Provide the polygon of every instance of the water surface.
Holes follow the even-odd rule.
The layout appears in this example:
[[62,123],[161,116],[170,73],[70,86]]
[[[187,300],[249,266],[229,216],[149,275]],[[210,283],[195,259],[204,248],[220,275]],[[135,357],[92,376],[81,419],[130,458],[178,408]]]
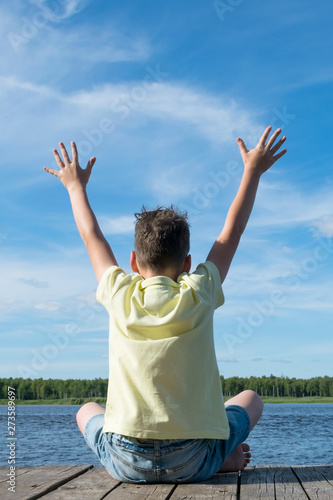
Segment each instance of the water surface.
[[[251,464],[283,464],[287,465],[296,464],[318,464],[333,463],[333,404],[271,404],[265,406],[262,418],[250,435],[247,441],[251,445],[252,457]],[[16,465],[26,465],[37,466],[47,464],[76,464],[89,463],[97,466],[101,464],[86,444],[77,427],[75,417],[80,406],[72,405],[23,405],[16,407],[16,435],[17,439],[16,458]],[[0,465],[7,465],[8,454],[7,443],[7,406],[0,406],[0,420],[2,443],[0,450]]]

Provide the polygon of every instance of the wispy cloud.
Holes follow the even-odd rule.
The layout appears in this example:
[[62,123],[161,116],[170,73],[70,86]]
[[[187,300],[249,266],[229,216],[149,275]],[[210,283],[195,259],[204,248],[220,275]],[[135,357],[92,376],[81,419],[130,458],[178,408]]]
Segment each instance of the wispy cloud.
[[268,181],[265,177],[261,183],[256,203],[256,209],[251,220],[251,226],[265,228],[265,231],[273,231],[279,226],[285,230],[289,229],[293,226],[298,226],[303,225],[309,227],[315,226],[325,237],[331,235],[333,225],[332,206],[333,187],[329,185],[320,187],[316,190],[309,193],[301,190],[298,186],[290,182],[281,182],[278,178],[282,175],[275,172],[273,179]]
[[106,338],[88,338],[78,339],[83,342],[98,343],[108,343],[108,337],[104,337]]
[[99,221],[104,233],[107,235],[122,234],[133,233],[134,229],[134,216],[128,216],[124,215],[115,217],[103,215],[99,217]]
[[53,6],[48,5],[47,0],[29,0],[31,4],[35,6],[50,17],[53,21],[60,21],[69,18],[83,10],[85,6],[89,3],[88,0],[55,0],[52,5]]
[[0,300],[0,310],[3,311],[11,311],[15,310],[20,309],[20,307],[16,300],[12,299],[13,300]]
[[[227,95],[213,95],[185,84],[175,83],[161,83],[153,80],[149,85],[143,81],[137,81],[115,84],[107,84],[95,87],[93,90],[78,92],[67,97],[68,102],[106,113],[120,119],[131,112],[133,116],[143,114],[152,118],[157,118],[163,120],[168,119],[190,125],[195,128],[198,132],[209,140],[217,144],[234,142],[236,136],[242,133],[246,139],[251,129],[251,135],[262,128],[254,124],[255,117],[251,111],[245,109]],[[142,92],[139,100],[133,97],[134,90],[141,86]],[[158,73],[155,68],[153,71],[147,71],[147,77],[154,73],[156,78]]]
[[321,236],[329,238],[333,238],[333,215],[323,215],[320,219],[312,221],[312,226],[314,230],[314,234],[317,238],[317,236]]
[[239,360],[235,358],[229,358],[224,356],[222,357],[217,356],[217,362],[220,363],[239,363]]
[[2,92],[6,89],[10,91],[20,90],[25,91],[31,92],[37,94],[42,98],[46,97],[50,98],[54,98],[58,100],[63,100],[63,96],[58,92],[53,90],[52,88],[45,85],[42,85],[31,82],[18,79],[16,76],[12,75],[13,76],[0,76],[0,81]]
[[36,288],[47,288],[49,285],[47,281],[42,281],[35,278],[28,279],[24,278],[19,278],[18,281],[19,281],[30,286],[32,286]]
[[[177,130],[185,137],[195,134],[204,141],[207,147],[229,146],[234,148],[235,137],[239,135],[246,139],[250,130],[258,129],[253,113],[230,99],[227,95],[212,95],[198,88],[176,82],[162,83],[150,81],[148,86],[141,80],[135,80],[114,84],[97,85],[90,90],[60,91],[49,86],[8,74],[1,79],[5,114],[19,113],[21,118],[20,124],[8,122],[5,127],[1,127],[1,140],[4,157],[10,153],[5,150],[13,134],[19,134],[22,139],[22,148],[30,146],[33,155],[37,154],[37,146],[41,141],[45,144],[54,143],[55,133],[58,140],[65,140],[68,136],[76,138],[81,156],[87,148],[95,154],[113,138],[114,148],[127,147],[118,138],[134,129],[135,134],[131,141],[140,151],[144,143],[151,151],[151,132],[147,132],[147,125],[152,128],[157,119],[167,129]],[[99,125],[108,122],[108,131],[100,130]],[[150,72],[158,79],[156,68],[151,68]],[[170,152],[172,144],[171,140],[165,146]],[[31,126],[27,129],[24,124],[29,122]],[[51,122],[55,127],[48,127]],[[44,109],[48,109],[47,117]]]
[[61,303],[53,301],[47,301],[43,302],[39,302],[34,305],[35,310],[39,310],[47,312],[55,312],[60,311],[64,309],[64,307]]

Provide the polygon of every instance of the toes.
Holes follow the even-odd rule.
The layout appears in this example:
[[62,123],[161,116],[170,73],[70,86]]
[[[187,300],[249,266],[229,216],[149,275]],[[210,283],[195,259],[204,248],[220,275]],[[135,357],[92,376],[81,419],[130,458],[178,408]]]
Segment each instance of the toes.
[[250,447],[247,443],[243,443],[241,444],[243,451],[244,452],[248,452],[250,451]]

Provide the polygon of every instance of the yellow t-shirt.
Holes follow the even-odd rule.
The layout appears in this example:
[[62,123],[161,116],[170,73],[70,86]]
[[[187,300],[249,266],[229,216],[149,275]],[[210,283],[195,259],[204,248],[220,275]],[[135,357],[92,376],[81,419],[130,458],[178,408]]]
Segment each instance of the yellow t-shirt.
[[166,276],[156,276],[145,280],[138,274],[127,274],[120,267],[113,266],[106,270],[98,286],[96,298],[109,312],[110,323],[109,346],[109,383],[103,432],[111,432],[139,438],[168,439],[188,439],[195,438],[228,439],[229,427],[225,410],[213,339],[213,314],[215,309],[224,303],[219,273],[215,265],[208,261],[190,274],[184,273],[179,276],[176,282]]

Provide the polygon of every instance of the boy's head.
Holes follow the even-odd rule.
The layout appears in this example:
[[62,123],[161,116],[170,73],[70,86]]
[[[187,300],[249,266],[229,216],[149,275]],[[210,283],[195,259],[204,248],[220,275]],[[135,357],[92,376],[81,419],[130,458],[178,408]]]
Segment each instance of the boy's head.
[[135,240],[135,251],[137,264],[143,269],[149,269],[155,274],[164,274],[166,270],[170,270],[183,272],[184,263],[188,256],[190,244],[190,234],[187,213],[179,211],[171,205],[169,208],[164,208],[158,207],[154,210],[148,212],[144,206],[141,213],[136,213]]

